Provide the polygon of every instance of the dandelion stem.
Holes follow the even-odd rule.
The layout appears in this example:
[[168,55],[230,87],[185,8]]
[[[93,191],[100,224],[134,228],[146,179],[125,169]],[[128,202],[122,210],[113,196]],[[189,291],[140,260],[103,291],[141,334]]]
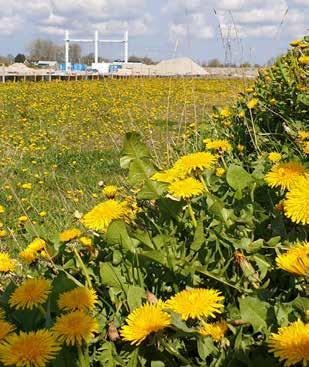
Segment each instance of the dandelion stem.
[[194,366],[191,361],[184,357],[176,350],[172,347],[161,340],[160,342],[162,346],[166,349],[166,351],[177,358],[183,363],[184,363],[188,366]]
[[188,207],[189,213],[191,217],[193,225],[196,229],[197,226],[197,223],[194,212],[191,205],[191,202],[188,202]]
[[90,277],[86,267],[81,258],[75,246],[73,250],[76,257],[76,259],[79,264],[84,275],[86,279],[86,284],[87,282],[88,287],[92,288],[92,285]]
[[199,178],[202,183],[204,187],[206,192],[208,192],[209,191],[204,179],[202,175],[199,175]]
[[80,345],[77,345],[78,356],[79,362],[80,367],[89,367],[89,363],[86,363],[85,357],[83,353],[82,349]]

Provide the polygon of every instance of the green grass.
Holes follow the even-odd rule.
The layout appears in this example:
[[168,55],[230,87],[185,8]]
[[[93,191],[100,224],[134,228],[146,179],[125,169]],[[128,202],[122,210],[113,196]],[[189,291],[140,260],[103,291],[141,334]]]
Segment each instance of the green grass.
[[[0,240],[0,246],[7,248],[14,247],[21,248],[35,236],[54,237],[63,229],[79,224],[74,215],[75,211],[84,212],[104,199],[99,183],[122,185],[123,174],[118,162],[123,136],[128,131],[135,130],[140,132],[148,143],[156,150],[158,159],[164,164],[167,146],[177,144],[185,139],[185,132],[190,124],[199,125],[214,105],[229,105],[236,97],[238,92],[244,90],[244,84],[237,80],[165,80],[155,79],[121,81],[44,83],[31,83],[9,84],[0,87],[0,136],[2,143],[0,147],[0,204],[6,208],[5,213],[0,215],[0,220],[9,234]],[[18,218],[23,215],[29,216],[29,222],[20,227]],[[26,190],[20,186],[24,183],[32,183],[32,190]],[[43,210],[48,214],[44,218],[39,215]]]

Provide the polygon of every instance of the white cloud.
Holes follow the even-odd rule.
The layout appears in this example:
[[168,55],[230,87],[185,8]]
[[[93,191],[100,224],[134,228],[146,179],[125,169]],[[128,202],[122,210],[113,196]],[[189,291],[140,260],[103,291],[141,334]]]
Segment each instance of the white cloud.
[[16,32],[22,28],[22,20],[19,16],[15,15],[17,16],[8,16],[0,17],[0,34],[5,35],[3,36],[8,36]]
[[300,5],[309,6],[309,0],[293,0],[294,3],[298,5]]
[[74,32],[83,34],[97,28],[112,32],[120,33],[128,28],[131,34],[136,35],[149,32],[151,29],[152,18],[145,9],[145,0],[103,0],[4,0],[0,0],[0,4],[2,19],[0,26],[1,31],[1,35],[9,35],[15,32],[17,28],[21,28],[18,24],[26,24],[38,32],[38,36],[51,35],[62,35],[65,29],[70,29]]

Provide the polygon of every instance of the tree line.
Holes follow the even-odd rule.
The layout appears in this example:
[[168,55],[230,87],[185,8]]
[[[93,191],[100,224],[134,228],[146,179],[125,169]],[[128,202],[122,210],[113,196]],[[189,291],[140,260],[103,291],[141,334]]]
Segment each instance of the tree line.
[[[56,61],[59,63],[65,63],[65,51],[63,45],[59,45],[49,40],[38,38],[31,42],[26,49],[26,55],[20,53],[15,56],[11,55],[4,56],[0,56],[0,64],[11,64],[14,62],[25,62],[26,59],[30,63],[34,63],[38,61]],[[75,43],[70,44],[69,53],[70,62],[75,63],[79,63],[89,65],[94,62],[94,53],[89,53],[85,55],[82,54],[82,50],[80,44]],[[237,67],[237,65],[228,64],[230,65],[221,63],[218,59],[213,59],[209,61],[201,63],[203,67]],[[129,57],[129,62],[140,62],[149,65],[158,63],[147,56],[143,57],[133,55]],[[252,65],[248,62],[244,62],[240,67],[248,67],[253,66],[258,67],[259,65]],[[99,57],[99,62],[108,62],[113,61],[106,58]],[[115,60],[119,62],[123,60]]]

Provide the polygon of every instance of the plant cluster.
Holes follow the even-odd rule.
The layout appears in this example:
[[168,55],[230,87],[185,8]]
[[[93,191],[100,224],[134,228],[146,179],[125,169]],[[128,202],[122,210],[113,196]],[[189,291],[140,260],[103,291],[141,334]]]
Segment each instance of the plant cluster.
[[[36,238],[19,252],[19,260],[1,252],[0,267],[4,279],[11,280],[0,296],[0,362],[6,366],[87,366],[128,367],[269,366],[305,366],[309,361],[309,300],[308,296],[309,256],[308,228],[309,186],[308,152],[303,148],[309,140],[307,125],[308,110],[303,102],[294,120],[287,107],[285,117],[277,121],[279,111],[273,114],[272,124],[280,126],[290,118],[297,137],[292,140],[286,132],[264,131],[262,115],[271,120],[270,113],[265,112],[266,101],[261,98],[262,74],[253,89],[246,92],[233,108],[218,109],[197,135],[193,130],[187,141],[198,149],[186,154],[176,151],[174,161],[161,168],[137,132],[126,134],[119,164],[127,173],[126,187],[104,186],[105,199],[85,213],[76,213],[77,227],[62,231],[57,240]],[[308,73],[308,65],[302,61],[308,51],[308,43],[305,38],[277,64],[297,55],[301,75]],[[278,71],[272,94],[287,87],[281,78],[282,71]],[[270,87],[264,83],[265,96]],[[216,126],[212,134],[209,129]]]

